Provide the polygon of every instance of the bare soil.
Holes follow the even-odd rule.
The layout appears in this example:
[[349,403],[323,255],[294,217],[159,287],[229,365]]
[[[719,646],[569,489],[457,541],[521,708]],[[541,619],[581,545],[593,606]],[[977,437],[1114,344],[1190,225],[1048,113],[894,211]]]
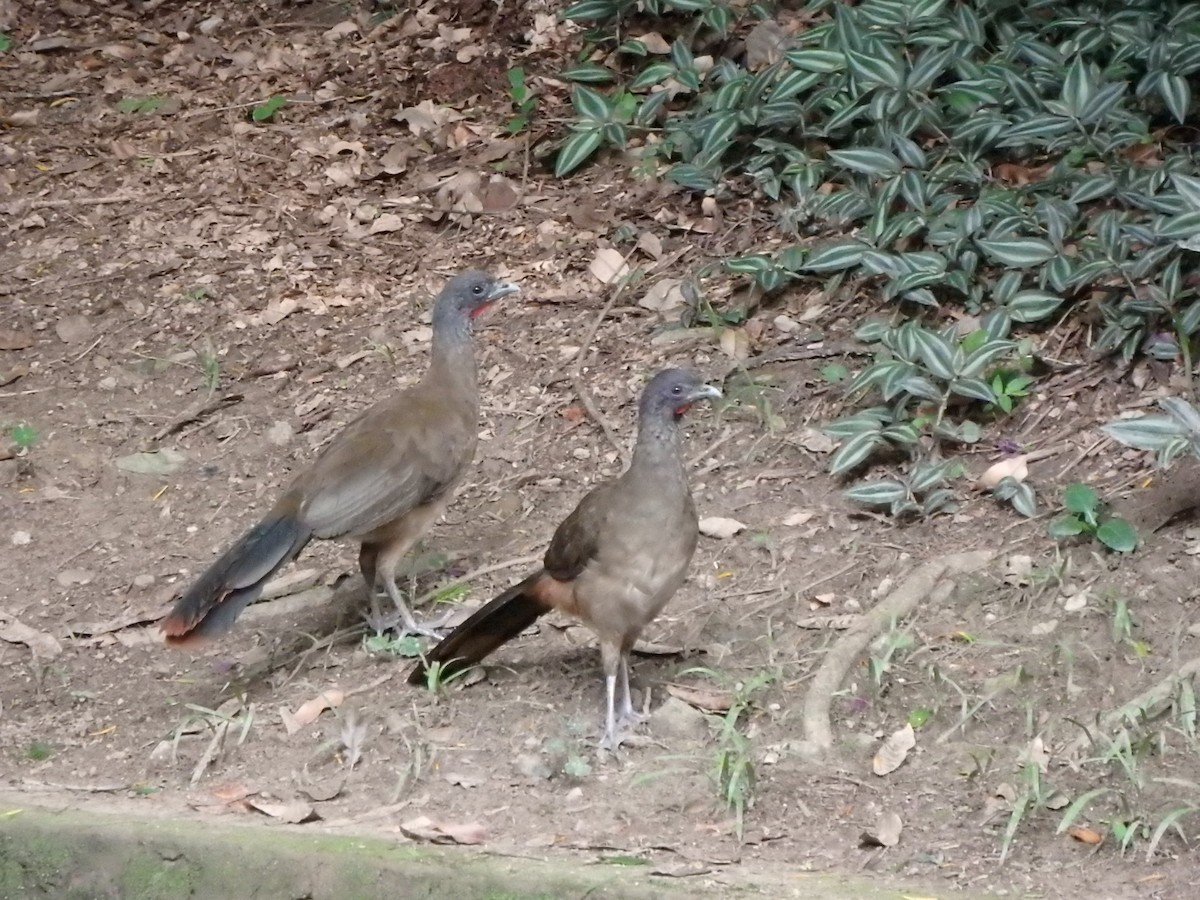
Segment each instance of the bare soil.
[[[1196,743],[1178,703],[1150,721],[1096,723],[1197,656],[1197,536],[1184,521],[1147,535],[1137,554],[1120,560],[1088,544],[1057,548],[1044,527],[967,490],[957,514],[901,525],[847,506],[826,471],[820,424],[843,411],[842,392],[821,374],[831,360],[857,368],[862,356],[794,353],[810,328],[842,348],[872,298],[828,297],[800,288],[756,307],[739,335],[691,327],[638,304],[649,281],[619,296],[591,340],[590,328],[614,292],[588,269],[599,251],[613,246],[656,280],[777,239],[749,200],[704,213],[690,197],[609,159],[564,182],[547,174],[537,148],[568,107],[567,89],[552,77],[581,43],[547,3],[448,2],[413,6],[380,26],[364,11],[319,3],[10,3],[0,3],[0,27],[16,45],[0,57],[0,242],[0,478],[0,768],[6,789],[62,804],[113,796],[203,819],[309,820],[305,828],[423,840],[439,828],[488,852],[649,866],[657,874],[736,886],[757,869],[862,873],[935,891],[1102,898],[1195,897],[1197,815],[1183,816],[1147,856],[1150,833],[1171,811],[1200,804]],[[633,429],[633,400],[649,371],[680,362],[723,377],[737,338],[774,363],[768,388],[728,386],[731,403],[688,419],[694,490],[702,515],[735,518],[747,527],[729,539],[703,538],[688,582],[649,634],[634,675],[652,722],[614,758],[594,750],[602,686],[589,633],[554,619],[497,653],[485,673],[435,693],[403,684],[408,662],[364,641],[352,546],[313,545],[291,569],[310,573],[256,608],[212,651],[192,656],[165,649],[153,624],[177,590],[266,509],[279,485],[366,404],[419,376],[428,350],[427,303],[449,272],[489,266],[524,285],[476,334],[485,403],[474,475],[414,561],[411,590],[474,606],[519,578],[587,487],[618,472]],[[1143,399],[1117,371],[1088,366],[1050,377],[963,462],[982,472],[1001,438],[1041,453],[1029,475],[1048,511],[1067,482],[1085,480],[1107,493],[1137,483],[1146,460],[1103,442],[1096,426]],[[995,559],[883,631],[833,695],[834,752],[820,759],[806,752],[803,703],[814,672],[845,629],[924,561],[982,547]],[[741,836],[713,781],[721,757],[751,761],[756,782]],[[541,98],[530,129],[509,137],[505,72],[521,65]],[[913,717],[917,745],[888,776],[872,774],[872,755]],[[1011,811],[1036,780],[1041,793],[1022,818],[1004,866],[998,862]],[[890,812],[904,824],[897,844],[884,849],[859,840]],[[289,734],[284,718],[323,693],[337,706]],[[1041,340],[1061,359],[1084,354],[1071,323]],[[1065,806],[1096,787],[1075,835],[1055,833]],[[722,732],[721,711],[737,695],[752,698],[735,739]],[[715,306],[747,302],[732,282],[705,282]],[[1124,854],[1112,824],[1133,817],[1147,824]],[[267,121],[252,120],[254,104],[278,94],[290,102]],[[620,446],[592,419],[571,381],[576,374]],[[21,424],[37,433],[26,448],[7,436]],[[805,328],[786,333],[775,322],[784,313]],[[611,243],[621,226],[644,242]],[[1105,755],[1122,732],[1129,751]]]

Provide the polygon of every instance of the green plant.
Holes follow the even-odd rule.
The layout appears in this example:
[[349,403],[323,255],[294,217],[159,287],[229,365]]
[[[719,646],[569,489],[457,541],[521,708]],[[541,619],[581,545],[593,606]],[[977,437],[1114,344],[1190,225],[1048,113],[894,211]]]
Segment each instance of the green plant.
[[278,95],[274,95],[266,100],[254,105],[251,110],[251,117],[254,122],[259,123],[270,121],[288,102],[288,98]]
[[927,517],[940,512],[952,512],[957,506],[953,492],[945,486],[949,479],[961,473],[961,465],[953,461],[934,462],[926,460],[915,464],[909,473],[891,478],[873,480],[856,485],[844,491],[845,498],[867,506],[886,508],[892,516],[898,517],[912,513]]
[[211,396],[216,391],[220,384],[220,355],[210,342],[206,341],[204,347],[196,351],[202,375],[204,387]]
[[119,112],[131,114],[142,114],[158,111],[165,103],[164,98],[156,96],[148,97],[124,97],[116,104]]
[[1065,513],[1052,521],[1048,527],[1049,534],[1058,540],[1087,534],[1113,550],[1120,552],[1130,552],[1137,547],[1137,536],[1132,526],[1122,518],[1108,515],[1096,491],[1088,485],[1074,482],[1065,489],[1063,499]]
[[447,687],[455,681],[467,675],[475,667],[470,667],[452,672],[446,672],[446,663],[436,662],[429,663],[425,671],[425,687],[430,694],[436,697],[442,695]]
[[1001,369],[992,376],[990,386],[996,398],[992,406],[1007,414],[1012,412],[1018,401],[1027,397],[1034,380],[1031,376],[1017,372]]
[[1187,452],[1200,459],[1200,413],[1189,401],[1176,397],[1164,397],[1157,402],[1167,412],[1165,416],[1142,416],[1111,422],[1101,427],[1104,432],[1121,443],[1140,449],[1155,452],[1157,464],[1165,469],[1175,459]]
[[916,644],[910,633],[896,628],[894,622],[891,627],[882,633],[872,642],[869,660],[869,671],[877,690],[882,689],[886,675],[890,672],[894,661],[898,655],[909,650]]
[[387,632],[364,635],[362,642],[362,646],[365,651],[372,654],[384,654],[402,658],[415,658],[420,656],[423,647],[421,639],[414,635],[406,635],[399,637],[394,637]]
[[508,92],[515,113],[506,126],[506,130],[511,134],[516,134],[528,127],[531,118],[537,104],[537,97],[528,88],[524,69],[520,67],[514,67],[507,70]]
[[633,95],[627,92],[620,92],[610,97],[578,84],[572,91],[572,104],[579,118],[571,124],[572,135],[567,138],[558,152],[555,160],[555,174],[560,177],[570,173],[588,159],[604,143],[624,149],[628,138],[628,126],[636,110],[637,102]]
[[11,36],[4,32],[0,32],[0,53],[5,53],[12,48],[13,42]]
[[28,746],[26,750],[26,758],[32,761],[44,761],[50,758],[53,753],[53,749],[50,744],[42,741],[33,741]]
[[9,436],[12,441],[20,451],[27,451],[35,445],[39,437],[38,432],[32,426],[27,423],[19,423],[9,427]]

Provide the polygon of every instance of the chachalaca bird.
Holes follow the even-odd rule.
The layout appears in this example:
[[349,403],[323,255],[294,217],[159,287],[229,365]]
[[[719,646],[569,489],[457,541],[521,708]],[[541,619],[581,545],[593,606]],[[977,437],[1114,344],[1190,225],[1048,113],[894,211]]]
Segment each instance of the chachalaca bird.
[[378,579],[393,603],[407,632],[438,635],[416,623],[395,582],[396,568],[408,550],[445,510],[474,456],[478,434],[479,396],[472,340],[472,320],[500,298],[519,289],[513,284],[472,269],[451,278],[437,298],[433,307],[431,358],[422,380],[371,407],[336,436],[307,468],[299,473],[265,518],[243,535],[190,586],[160,625],[168,643],[180,645],[215,637],[228,631],[245,607],[258,598],[266,581],[282,566],[297,556],[310,540],[347,537],[360,542],[359,567],[370,595],[375,625],[382,624],[375,587]]
[[422,684],[430,665],[437,663],[444,675],[473,666],[553,608],[581,619],[598,637],[607,694],[602,748],[615,749],[639,718],[633,708],[629,687],[629,652],[645,627],[657,616],[683,582],[698,540],[698,520],[680,451],[677,423],[695,401],[720,397],[720,391],[704,383],[694,372],[669,368],[657,374],[645,388],[640,401],[638,434],[631,466],[618,478],[594,488],[556,529],[541,568],[479,609],[430,650],[408,677],[409,684]]

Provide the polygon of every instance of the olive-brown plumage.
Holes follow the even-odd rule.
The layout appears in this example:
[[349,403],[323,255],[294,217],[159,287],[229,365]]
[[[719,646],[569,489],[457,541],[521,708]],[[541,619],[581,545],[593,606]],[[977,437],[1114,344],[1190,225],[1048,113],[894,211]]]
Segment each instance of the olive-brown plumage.
[[[556,529],[541,568],[485,605],[442,640],[409,675],[409,683],[421,683],[430,664],[439,663],[446,674],[473,665],[518,634],[552,608],[577,616],[598,635],[606,686],[606,708],[602,746],[616,748],[624,737],[619,728],[637,720],[629,694],[628,663],[633,644],[682,584],[698,541],[698,520],[680,453],[677,422],[696,400],[719,397],[721,393],[687,370],[667,369],[655,376],[645,388],[640,402],[638,437],[631,466],[617,479],[592,489]],[[619,686],[621,722],[615,718]]]
[[416,623],[395,582],[396,568],[408,550],[445,510],[474,456],[477,440],[479,397],[471,335],[473,318],[501,297],[517,290],[516,286],[471,269],[451,279],[435,301],[430,365],[421,381],[376,404],[347,426],[292,482],[268,514],[233,545],[190,586],[160,625],[169,644],[186,644],[226,633],[245,607],[258,598],[266,581],[282,566],[295,557],[311,539],[349,538],[360,543],[359,565],[379,620],[374,590],[379,581],[395,605],[400,620],[409,632],[431,633]]

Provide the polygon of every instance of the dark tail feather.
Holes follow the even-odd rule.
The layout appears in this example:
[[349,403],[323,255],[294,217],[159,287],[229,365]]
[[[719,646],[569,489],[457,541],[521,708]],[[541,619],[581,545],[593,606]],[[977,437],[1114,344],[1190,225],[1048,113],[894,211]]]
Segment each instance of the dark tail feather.
[[244,609],[260,595],[264,585],[275,572],[299,553],[311,538],[311,533],[290,516],[267,518],[252,528],[215,562],[180,598],[172,611],[159,625],[169,644],[178,646],[201,642],[227,632]]
[[539,599],[532,589],[546,573],[538,572],[504,592],[479,609],[438,643],[410,673],[407,680],[409,684],[423,684],[429,665],[440,662],[442,674],[451,674],[467,668],[481,661],[496,649],[522,632],[551,608]]

